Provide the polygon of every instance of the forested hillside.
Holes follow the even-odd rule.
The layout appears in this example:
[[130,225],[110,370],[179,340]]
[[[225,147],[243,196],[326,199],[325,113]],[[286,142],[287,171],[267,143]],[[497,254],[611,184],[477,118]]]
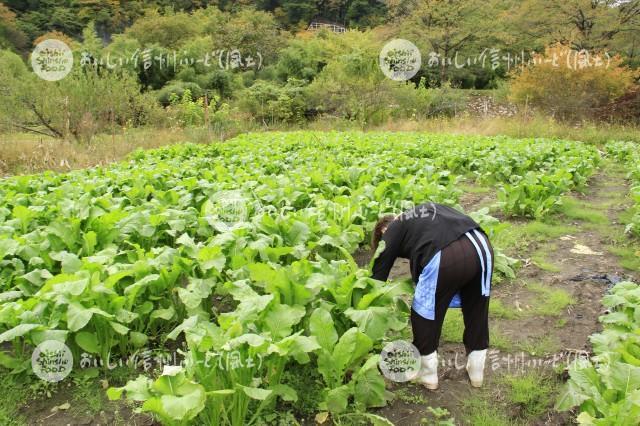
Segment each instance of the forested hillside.
[[[57,137],[70,134],[79,139],[88,139],[106,129],[143,126],[187,126],[208,123],[227,127],[239,123],[305,123],[323,116],[368,125],[392,120],[456,115],[467,107],[469,92],[461,89],[491,89],[506,102],[520,103],[527,112],[534,108],[559,119],[617,119],[608,104],[634,91],[640,57],[640,1],[470,0],[335,0],[193,1],[37,0],[28,1],[6,0],[0,3],[0,88],[4,95],[0,103],[0,128],[34,131]],[[51,38],[65,41],[74,51],[75,66],[70,76],[54,85],[38,80],[30,71],[29,54],[40,41]],[[379,71],[378,56],[386,42],[399,38],[412,41],[422,54],[422,64],[409,82],[392,82]],[[538,61],[538,65],[553,63],[551,79],[547,72],[518,80],[523,69]],[[330,29],[308,29],[311,22],[330,23],[346,28],[346,32],[334,33]],[[623,117],[636,119],[633,112]]]

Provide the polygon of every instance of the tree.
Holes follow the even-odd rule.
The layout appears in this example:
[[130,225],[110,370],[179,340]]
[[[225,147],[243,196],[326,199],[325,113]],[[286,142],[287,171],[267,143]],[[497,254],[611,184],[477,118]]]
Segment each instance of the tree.
[[393,90],[396,83],[385,77],[378,66],[378,56],[381,45],[375,40],[373,32],[364,32],[350,31],[342,35],[328,35],[327,51],[328,63],[309,86],[309,94],[313,107],[319,111],[357,121],[363,125],[373,122],[380,122],[385,119]]
[[[281,48],[284,46],[287,34],[281,31],[273,15],[268,13],[251,9],[244,9],[236,14],[225,15],[223,25],[207,25],[206,30],[211,37],[214,49],[230,50],[239,49],[243,55],[250,54],[256,57],[258,53],[262,56],[263,65],[275,61]],[[219,18],[214,16],[215,23],[219,23]]]
[[71,37],[61,32],[57,31],[51,31],[43,34],[38,37],[33,41],[33,45],[35,46],[41,42],[48,39],[54,39],[59,40],[67,44],[71,49],[77,47],[77,42]]
[[534,54],[533,63],[516,72],[510,84],[510,97],[516,102],[538,108],[560,119],[580,119],[592,114],[596,108],[604,106],[612,100],[622,95],[632,88],[637,74],[625,67],[620,57],[612,57],[609,63],[602,55],[598,64],[591,53],[573,51],[560,44],[556,44],[545,49],[545,54]]
[[279,79],[284,82],[290,78],[294,78],[309,81],[313,80],[326,64],[329,59],[328,41],[324,38],[318,37],[302,38],[298,37],[289,41],[288,46],[280,51],[278,57],[278,61],[275,66],[276,74]]
[[[481,0],[424,0],[412,3],[401,2],[394,6],[392,12],[396,18],[395,23],[398,35],[403,36],[412,41],[420,48],[421,52],[433,52],[423,56],[423,65],[430,59],[437,59],[440,83],[452,80],[452,63],[458,55],[462,60],[471,56],[480,54],[485,48],[496,47],[502,43],[494,36],[497,11],[492,7],[495,2],[489,2]],[[416,78],[421,78],[420,73]]]
[[558,42],[571,44],[574,49],[600,50],[614,47],[618,39],[640,34],[640,0],[524,0],[509,20],[511,25],[515,28],[524,28],[524,40],[535,40],[545,45]]
[[58,82],[50,82],[41,79],[27,69],[20,57],[7,51],[0,51],[0,126],[56,137],[72,136],[80,140],[88,140],[97,132],[104,131],[115,125],[141,125],[157,114],[158,104],[148,96],[140,94],[140,88],[135,79],[125,73],[106,72],[90,68],[75,67],[68,76]]
[[95,57],[99,57],[100,54],[103,48],[103,44],[101,39],[97,35],[94,22],[92,20],[83,31],[82,36],[82,43],[81,47],[83,51],[89,53]]
[[202,33],[204,23],[196,17],[184,12],[172,13],[161,15],[156,11],[149,11],[145,16],[139,19],[126,31],[126,35],[137,40],[145,47],[149,45],[156,44],[167,49],[178,49],[189,39]]
[[0,49],[12,49],[18,51],[24,48],[27,42],[25,34],[18,28],[16,21],[16,14],[11,11],[7,6],[0,2]]

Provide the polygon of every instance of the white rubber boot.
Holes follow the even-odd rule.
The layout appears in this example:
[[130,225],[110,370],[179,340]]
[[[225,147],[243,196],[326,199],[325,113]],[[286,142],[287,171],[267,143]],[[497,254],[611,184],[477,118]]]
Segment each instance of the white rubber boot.
[[483,382],[483,378],[486,355],[487,349],[474,351],[468,354],[466,367],[472,386],[478,388],[482,386]]
[[438,387],[438,376],[437,372],[438,366],[438,359],[437,352],[435,351],[430,354],[425,356],[421,356],[421,369],[417,378],[416,381],[424,386],[428,389],[432,390],[436,390]]

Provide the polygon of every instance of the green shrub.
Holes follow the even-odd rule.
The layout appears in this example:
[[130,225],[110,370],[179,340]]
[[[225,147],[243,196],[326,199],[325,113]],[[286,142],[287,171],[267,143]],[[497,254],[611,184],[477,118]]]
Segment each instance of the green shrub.
[[260,80],[241,93],[239,104],[241,110],[249,113],[257,120],[270,123],[277,122],[304,122],[306,106],[306,95],[304,82],[296,79],[289,79],[286,85],[282,86],[266,81]]
[[163,106],[167,106],[171,105],[171,100],[173,95],[177,96],[177,98],[183,98],[186,91],[189,91],[190,96],[197,99],[204,96],[204,91],[197,83],[186,81],[174,81],[161,89],[157,94],[157,99]]
[[396,101],[399,107],[398,114],[402,117],[420,118],[443,117],[452,117],[463,111],[466,106],[468,98],[467,94],[461,90],[452,88],[450,84],[445,84],[441,87],[433,88],[426,87],[426,82],[423,78],[415,89],[413,84],[399,85],[393,92],[393,97]]

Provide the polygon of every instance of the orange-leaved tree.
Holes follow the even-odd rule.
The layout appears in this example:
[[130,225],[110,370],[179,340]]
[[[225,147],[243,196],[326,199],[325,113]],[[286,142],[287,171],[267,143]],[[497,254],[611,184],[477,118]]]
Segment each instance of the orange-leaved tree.
[[582,119],[589,116],[598,108],[629,91],[635,86],[639,73],[624,66],[621,57],[602,52],[577,51],[561,44],[554,44],[546,48],[544,53],[534,54],[529,62],[512,73],[509,89],[511,99],[517,103],[552,114],[556,118],[566,120]]

